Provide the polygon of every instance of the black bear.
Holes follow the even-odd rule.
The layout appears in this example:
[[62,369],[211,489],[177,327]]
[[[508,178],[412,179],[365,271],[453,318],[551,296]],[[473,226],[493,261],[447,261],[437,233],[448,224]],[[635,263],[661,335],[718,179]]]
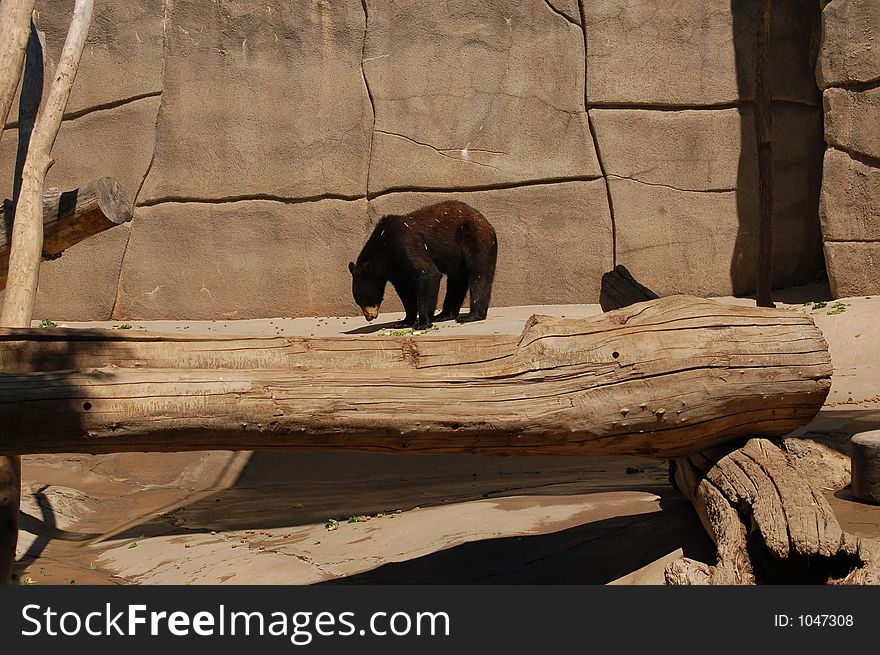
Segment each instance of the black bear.
[[[419,209],[407,215],[387,215],[381,218],[362,250],[356,262],[349,262],[354,299],[369,322],[376,318],[383,299],[386,283],[390,281],[398,294],[406,311],[406,317],[397,325],[423,329],[431,327],[432,321],[445,321],[455,319],[460,323],[486,319],[489,306],[497,256],[497,238],[493,227],[478,211],[463,202],[446,201]],[[447,275],[447,291],[441,313],[433,317],[437,304],[441,277]],[[462,317],[458,314],[468,290],[470,294],[470,313]]]

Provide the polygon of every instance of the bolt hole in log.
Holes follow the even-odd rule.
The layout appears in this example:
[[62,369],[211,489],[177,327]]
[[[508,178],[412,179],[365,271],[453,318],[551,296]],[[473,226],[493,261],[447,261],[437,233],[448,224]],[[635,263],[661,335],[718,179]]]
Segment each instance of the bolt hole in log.
[[84,402],[83,405],[83,409],[87,411],[91,409],[92,407],[91,403],[89,402]]
[[619,352],[615,351],[612,353],[612,357],[615,359],[618,359],[619,357]]

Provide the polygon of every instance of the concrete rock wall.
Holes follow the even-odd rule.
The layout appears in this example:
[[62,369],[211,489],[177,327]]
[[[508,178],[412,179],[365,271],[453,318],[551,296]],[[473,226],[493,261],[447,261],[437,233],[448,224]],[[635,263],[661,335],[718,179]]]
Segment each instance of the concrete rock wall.
[[825,134],[828,148],[825,154],[820,213],[828,275],[833,295],[837,297],[880,293],[880,45],[875,38],[880,32],[880,4],[873,0],[833,0],[824,6],[822,17],[822,42],[817,71],[819,84],[822,89],[825,114]]
[[[377,217],[449,197],[472,203],[496,225],[500,249],[494,304],[597,302],[600,275],[617,261],[661,293],[686,292],[709,295],[748,292],[753,288],[757,198],[752,102],[757,0],[463,0],[448,4],[409,0],[309,0],[302,2],[226,0],[97,0],[96,16],[47,182],[66,189],[103,175],[115,175],[137,204],[133,222],[81,243],[42,267],[37,315],[61,319],[236,318],[356,313],[346,263],[355,258]],[[774,2],[773,74],[777,175],[776,284],[782,286],[813,278],[822,268],[818,207],[822,152],[822,115],[814,68],[819,16],[799,0]],[[73,0],[40,0],[40,26],[47,34],[50,69],[60,50]],[[855,57],[856,46],[823,57],[830,75],[873,74]],[[10,131],[0,144],[0,193],[9,195],[16,139]],[[835,130],[858,148],[847,109],[841,109]],[[835,101],[846,108],[873,102],[867,94]],[[389,289],[387,308],[400,307]]]

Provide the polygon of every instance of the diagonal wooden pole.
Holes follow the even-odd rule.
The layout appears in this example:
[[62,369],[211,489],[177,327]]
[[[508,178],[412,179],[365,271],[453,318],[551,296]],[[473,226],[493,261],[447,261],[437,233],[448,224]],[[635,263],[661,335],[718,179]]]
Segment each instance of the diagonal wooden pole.
[[0,138],[3,132],[19,81],[24,60],[25,49],[30,31],[30,23],[35,1],[31,0],[4,0],[0,5]]
[[[42,194],[46,175],[53,162],[51,151],[58,133],[84,47],[93,11],[93,0],[77,0],[69,30],[48,97],[34,127],[22,176],[22,183],[16,206],[12,233],[7,286],[0,322],[3,327],[26,327],[30,325],[39,276],[39,268],[43,246]],[[0,457],[0,583],[8,584],[11,580],[18,534],[18,518],[20,495],[20,461],[15,457]]]

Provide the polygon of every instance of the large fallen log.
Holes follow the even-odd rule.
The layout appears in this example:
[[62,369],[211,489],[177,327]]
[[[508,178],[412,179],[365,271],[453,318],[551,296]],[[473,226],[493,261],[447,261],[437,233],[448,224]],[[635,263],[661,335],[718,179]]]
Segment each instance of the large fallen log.
[[821,407],[830,386],[831,364],[826,344],[809,317],[800,312],[740,307],[684,296],[647,302],[589,319],[530,318],[521,336],[448,337],[206,338],[129,331],[5,330],[0,335],[0,453],[102,452],[274,448],[363,450],[385,452],[474,452],[500,454],[639,454],[663,458],[688,455],[744,435],[782,435],[808,422]]
[[[105,177],[73,190],[64,192],[53,188],[43,191],[43,221],[44,239],[42,252],[43,258],[55,258],[67,248],[93,235],[129,221],[133,210],[132,204],[114,178]],[[11,203],[4,202],[0,214],[0,221],[6,229],[0,230],[0,288],[6,287],[9,260],[9,245]]]
[[742,447],[727,446],[673,461],[672,473],[676,485],[691,501],[718,550],[718,561],[713,567],[684,557],[666,568],[666,580],[671,584],[835,583],[842,584],[880,584],[880,544],[871,540],[861,539],[843,531],[824,496],[801,474],[783,450],[765,439],[752,439]]
[[[764,435],[746,432],[741,439],[670,461],[670,480],[691,502],[717,550],[717,564],[711,565],[684,557],[669,564],[664,571],[667,584],[678,585],[790,583],[880,584],[880,543],[867,539],[861,539],[843,531],[822,492],[797,469],[798,452],[791,456],[781,447],[766,439],[745,439]],[[655,293],[635,280],[625,267],[619,266],[602,277],[602,309],[628,306]]]

